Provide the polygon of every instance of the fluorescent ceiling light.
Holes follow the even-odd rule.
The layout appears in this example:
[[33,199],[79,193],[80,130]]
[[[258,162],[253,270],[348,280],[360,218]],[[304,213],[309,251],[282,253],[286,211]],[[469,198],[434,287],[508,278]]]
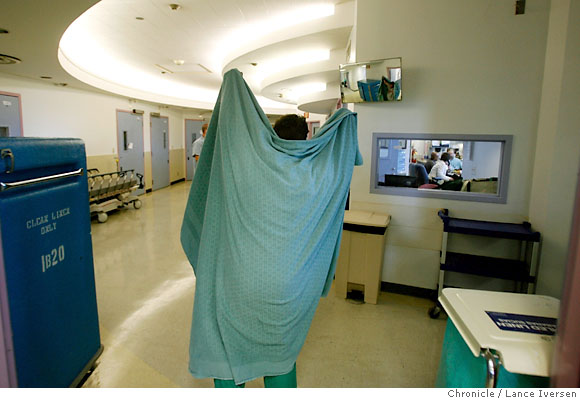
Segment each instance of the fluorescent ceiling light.
[[[221,64],[226,56],[234,50],[242,45],[264,37],[277,31],[318,19],[334,15],[336,7],[332,4],[315,4],[304,7],[288,10],[281,13],[270,18],[259,21],[250,21],[243,26],[236,28],[226,35],[222,39],[214,54],[217,62],[217,58]],[[221,65],[221,70],[225,65]]]
[[330,56],[330,50],[326,49],[318,49],[314,50],[309,50],[286,54],[281,57],[260,62],[256,67],[257,71],[256,71],[262,80],[267,77],[286,70],[322,61],[329,60]]
[[99,41],[99,37],[91,34],[91,22],[84,14],[72,23],[65,32],[59,44],[59,48],[66,58],[79,69],[106,82],[113,83],[117,85],[161,95],[168,95],[175,98],[211,102],[216,100],[218,91],[205,89],[194,86],[171,81],[165,76],[129,65],[118,60],[109,52],[104,47]]
[[297,102],[299,98],[303,97],[303,96],[315,93],[322,92],[326,91],[327,87],[326,83],[322,82],[313,82],[309,83],[297,85],[290,88],[286,88],[281,90],[284,99],[294,102]]

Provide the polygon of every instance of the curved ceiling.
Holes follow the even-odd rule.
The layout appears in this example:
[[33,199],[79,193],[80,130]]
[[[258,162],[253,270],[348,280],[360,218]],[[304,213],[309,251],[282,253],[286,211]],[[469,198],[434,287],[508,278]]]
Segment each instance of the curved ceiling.
[[224,72],[232,68],[239,68],[266,112],[273,114],[295,112],[297,107],[304,111],[318,112],[325,109],[329,112],[338,99],[338,65],[346,60],[346,49],[354,21],[354,2],[335,0],[254,0],[250,1],[224,0],[181,0],[171,5],[161,0],[102,0],[86,11],[69,26],[60,41],[58,57],[63,68],[77,79],[98,88],[133,98],[193,108],[213,109]]

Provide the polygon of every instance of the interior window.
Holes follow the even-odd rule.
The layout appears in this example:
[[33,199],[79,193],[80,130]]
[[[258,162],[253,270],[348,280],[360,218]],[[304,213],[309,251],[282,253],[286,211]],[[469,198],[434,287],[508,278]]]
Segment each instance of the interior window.
[[371,192],[376,193],[413,196],[448,198],[475,201],[506,203],[507,199],[507,182],[509,174],[509,161],[512,137],[508,135],[454,135],[398,134],[376,133],[373,136],[373,169],[371,185]]

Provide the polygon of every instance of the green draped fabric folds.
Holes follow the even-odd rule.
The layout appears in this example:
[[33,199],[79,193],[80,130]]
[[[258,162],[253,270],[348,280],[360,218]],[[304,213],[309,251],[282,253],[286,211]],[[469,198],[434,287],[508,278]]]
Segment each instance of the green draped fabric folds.
[[291,371],[304,342],[320,297],[328,293],[333,279],[340,241],[345,206],[354,165],[362,164],[362,158],[358,150],[356,114],[344,109],[336,111],[311,140],[290,141],[279,138],[238,70],[231,70],[225,74],[220,92],[209,126],[187,203],[181,233],[182,246],[195,272],[196,286],[190,348],[190,373],[199,378],[233,379],[238,384],[263,376],[281,375]]

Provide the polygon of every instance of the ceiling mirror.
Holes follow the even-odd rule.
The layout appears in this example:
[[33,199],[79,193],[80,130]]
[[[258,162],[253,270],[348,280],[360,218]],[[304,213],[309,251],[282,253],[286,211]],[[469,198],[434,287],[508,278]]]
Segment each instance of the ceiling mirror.
[[343,103],[381,102],[402,100],[402,58],[390,58],[365,62],[340,65],[341,91],[341,99]]

